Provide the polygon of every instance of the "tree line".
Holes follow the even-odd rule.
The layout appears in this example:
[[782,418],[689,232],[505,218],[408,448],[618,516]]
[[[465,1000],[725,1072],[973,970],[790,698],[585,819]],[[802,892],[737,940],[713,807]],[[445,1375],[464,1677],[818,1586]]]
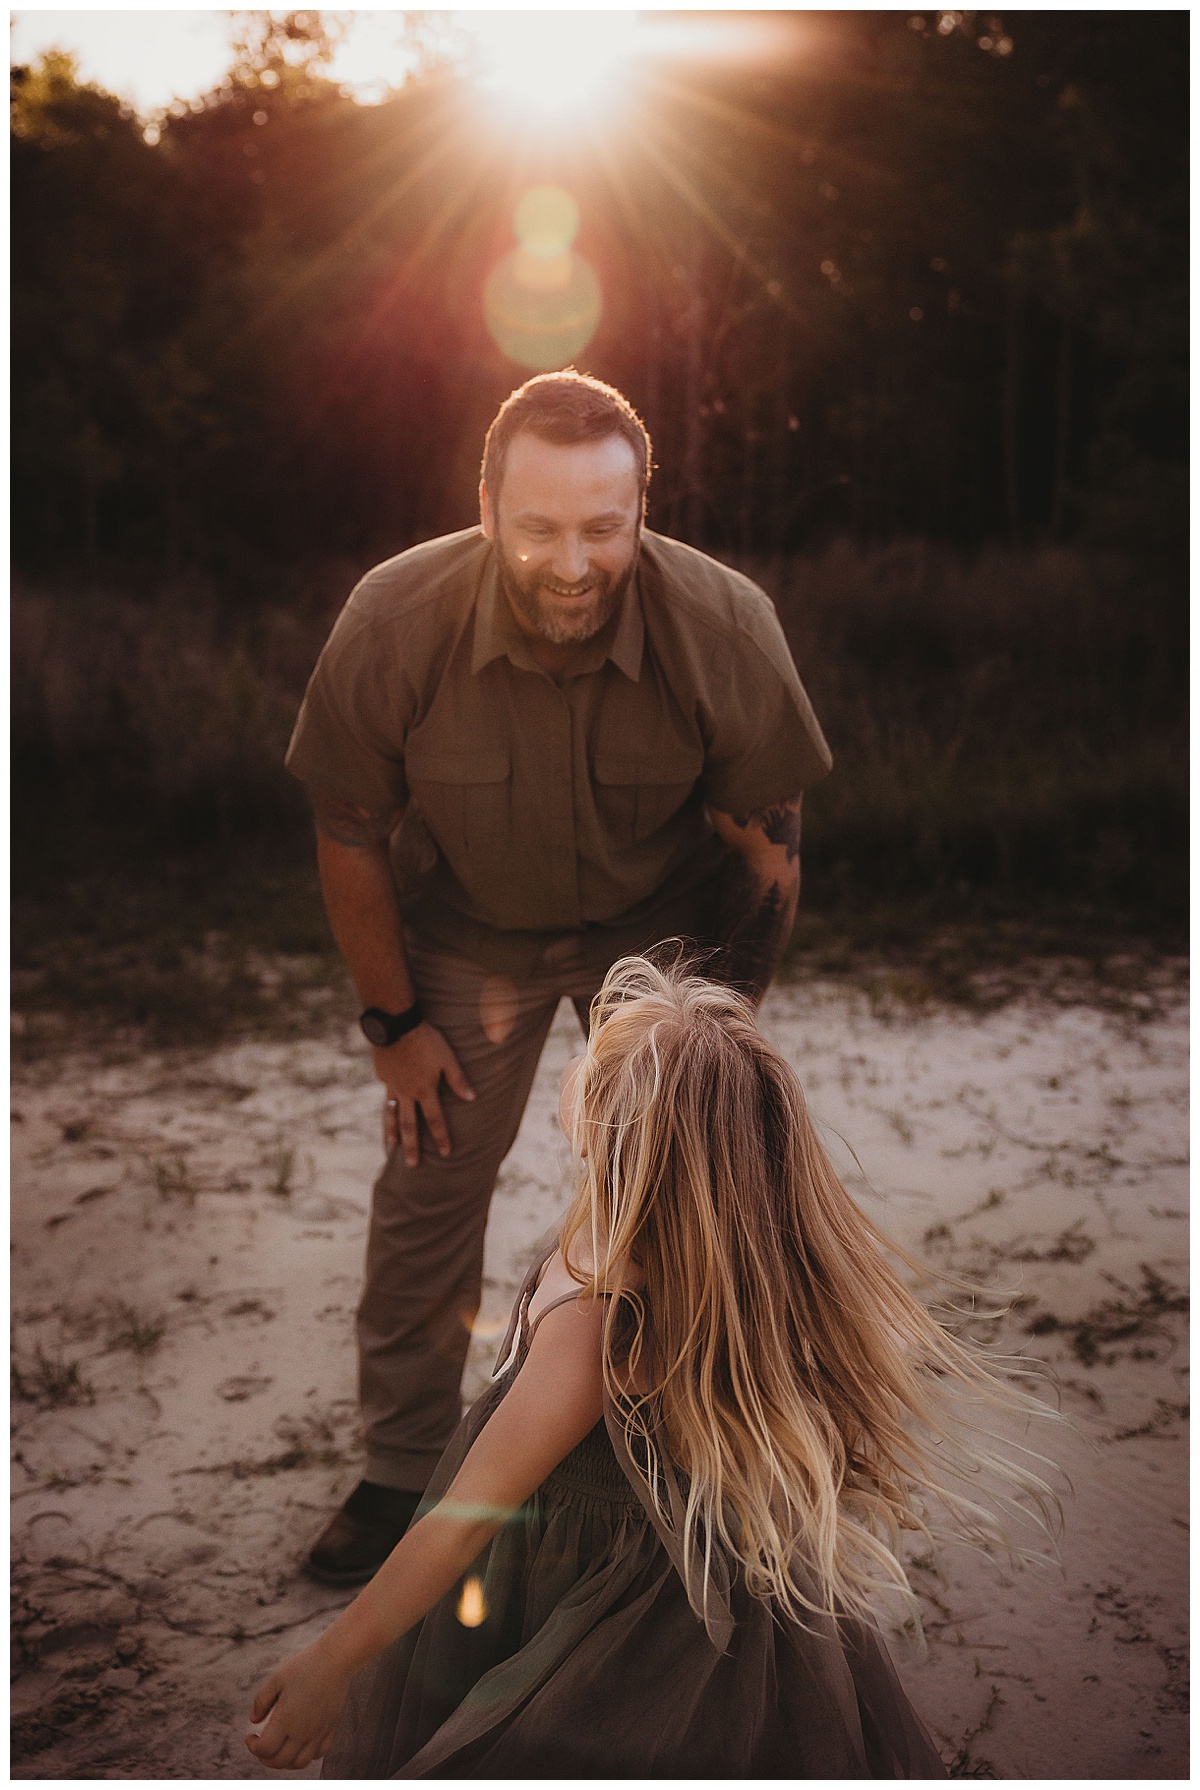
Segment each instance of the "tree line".
[[1181,555],[1186,523],[1187,15],[1176,13],[885,13],[789,14],[807,33],[769,63],[682,67],[646,76],[628,111],[595,138],[582,126],[567,145],[484,122],[468,77],[432,61],[379,106],[358,105],[328,77],[329,35],[319,15],[256,15],[220,86],[147,129],[117,98],[81,81],[70,59],[52,55],[12,75],[12,535],[17,564],[32,571],[200,569],[236,584],[270,583],[278,568],[340,557],[360,563],[471,519],[482,432],[497,403],[524,375],[487,336],[481,302],[488,271],[512,243],[512,209],[527,185],[552,179],[573,191],[583,222],[577,246],[597,271],[605,300],[600,326],[578,363],[626,390],[655,437],[651,523],[728,556],[787,556],[846,533],[865,543],[916,535],[966,548],[1073,540],[1159,557]]

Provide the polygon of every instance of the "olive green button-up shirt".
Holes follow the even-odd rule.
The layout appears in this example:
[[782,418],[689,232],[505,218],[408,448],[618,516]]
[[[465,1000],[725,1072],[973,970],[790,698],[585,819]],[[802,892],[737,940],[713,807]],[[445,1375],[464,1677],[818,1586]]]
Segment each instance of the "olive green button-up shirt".
[[363,837],[387,838],[405,915],[422,936],[512,975],[565,935],[583,934],[606,961],[670,935],[701,936],[723,850],[705,816],[705,807],[746,815],[792,797],[824,776],[832,761],[769,600],[752,582],[687,546],[645,531],[636,575],[615,615],[556,678],[539,666],[502,590],[491,543],[477,527],[415,547],[369,572],[350,595],[313,673],[289,747],[287,765],[309,788],[319,815],[356,811]]

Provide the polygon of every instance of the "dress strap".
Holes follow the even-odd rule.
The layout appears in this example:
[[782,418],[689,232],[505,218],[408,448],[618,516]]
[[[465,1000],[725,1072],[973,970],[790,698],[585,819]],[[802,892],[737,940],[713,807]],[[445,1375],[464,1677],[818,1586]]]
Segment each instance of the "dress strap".
[[542,1271],[558,1246],[558,1228],[543,1236],[533,1262],[520,1287],[505,1335],[498,1352],[492,1377],[495,1381],[510,1366],[519,1345],[519,1336],[524,1332],[524,1321],[529,1302],[539,1282]]
[[[527,1341],[531,1340],[542,1320],[547,1314],[558,1307],[576,1300],[584,1290],[581,1286],[573,1291],[562,1295],[547,1303],[527,1327]],[[600,1295],[605,1299],[610,1295]]]

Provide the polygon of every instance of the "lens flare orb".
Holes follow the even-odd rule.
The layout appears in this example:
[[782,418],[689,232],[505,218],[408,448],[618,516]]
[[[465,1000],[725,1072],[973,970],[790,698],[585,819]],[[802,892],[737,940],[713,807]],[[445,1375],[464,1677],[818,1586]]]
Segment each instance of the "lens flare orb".
[[588,261],[572,249],[581,218],[574,197],[563,187],[545,185],[528,188],[516,205],[513,222],[519,244],[494,267],[485,286],[484,309],[488,332],[502,352],[521,366],[536,372],[559,369],[577,357],[592,339],[601,317],[602,296],[598,278]]
[[572,195],[564,188],[552,185],[530,187],[521,197],[514,212],[514,229],[520,245],[532,256],[548,259],[561,255],[571,248],[578,233],[580,220],[578,207]]
[[477,1576],[470,1576],[464,1581],[456,1611],[457,1619],[462,1626],[469,1628],[479,1627],[485,1620],[487,1615],[487,1605],[482,1582]]

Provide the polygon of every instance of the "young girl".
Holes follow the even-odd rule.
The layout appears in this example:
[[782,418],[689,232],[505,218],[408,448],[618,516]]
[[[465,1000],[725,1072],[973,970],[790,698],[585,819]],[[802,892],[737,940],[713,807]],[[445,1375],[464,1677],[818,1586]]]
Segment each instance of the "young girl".
[[[1028,1405],[968,1347],[952,1338],[905,1288],[885,1259],[883,1238],[841,1187],[811,1127],[796,1074],[757,1031],[749,1004],[726,988],[634,958],[615,965],[595,1002],[587,1053],[564,1077],[561,1115],[579,1164],[578,1192],[558,1239],[525,1281],[493,1385],[468,1413],[429,1487],[425,1510],[372,1581],[321,1638],[270,1674],[254,1699],[249,1750],[274,1768],[302,1767],[321,1755],[329,1777],[943,1777],[935,1745],[905,1698],[871,1617],[882,1591],[912,1598],[896,1550],[900,1528],[925,1528],[924,1500],[933,1495],[971,1540],[996,1539],[999,1524],[952,1485],[994,1458],[965,1441],[961,1404]],[[1000,1465],[1011,1492],[1044,1493],[1032,1474]]]

